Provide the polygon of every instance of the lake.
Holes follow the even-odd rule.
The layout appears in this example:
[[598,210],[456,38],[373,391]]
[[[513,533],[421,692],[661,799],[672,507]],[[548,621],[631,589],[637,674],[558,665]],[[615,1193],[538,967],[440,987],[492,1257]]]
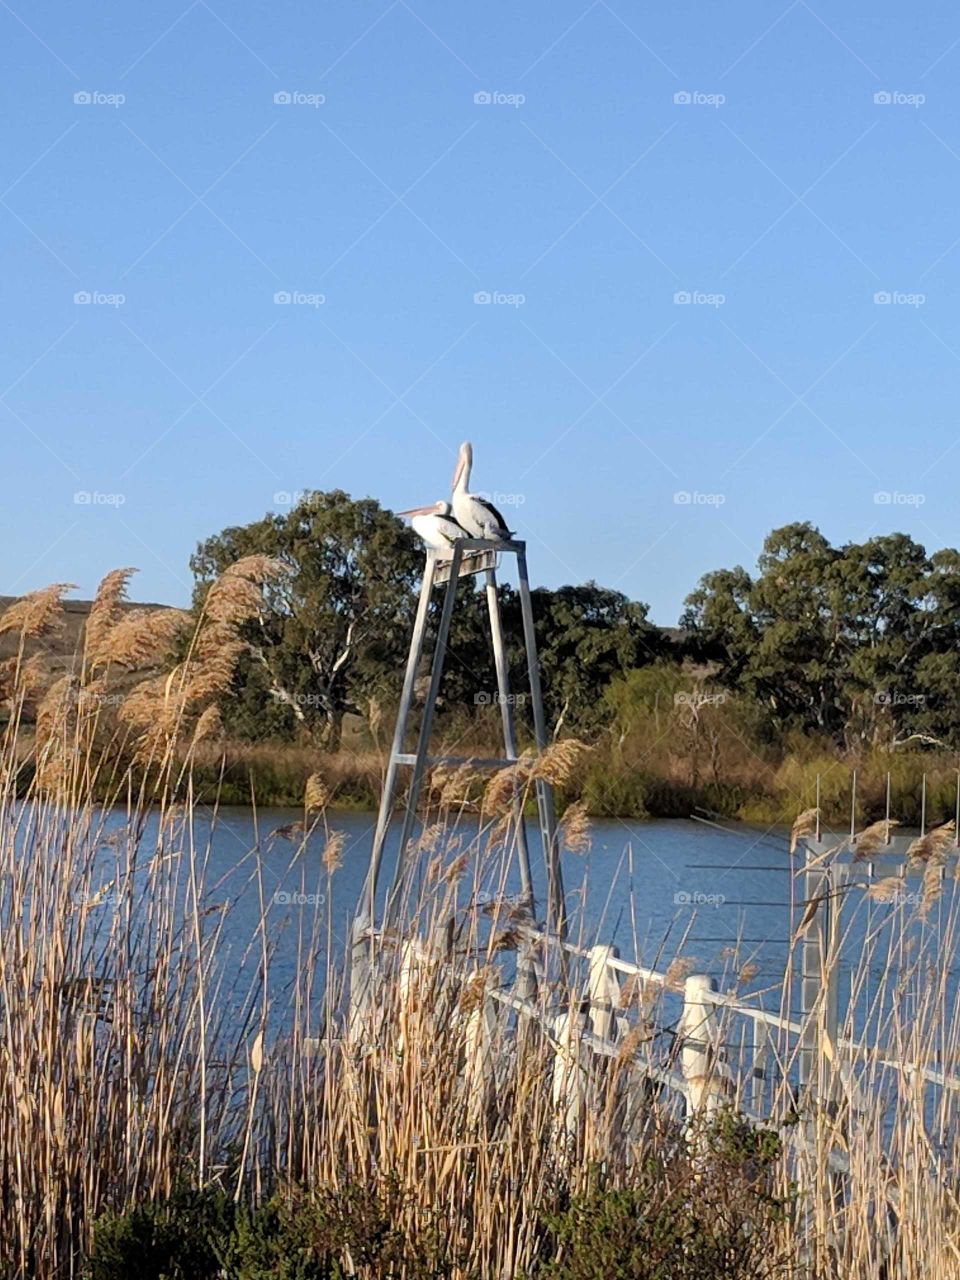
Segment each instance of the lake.
[[[745,965],[751,965],[750,990],[768,990],[762,1004],[773,1011],[780,1006],[778,989],[791,956],[791,894],[803,898],[803,882],[792,874],[786,830],[729,825],[725,831],[693,820],[632,821],[609,819],[593,822],[592,846],[586,855],[563,854],[562,865],[572,940],[584,944],[615,942],[624,958],[663,970],[678,953],[728,988]],[[347,951],[350,918],[359,899],[371,849],[375,814],[337,811],[328,815],[329,829],[345,835],[342,864],[331,878],[323,868],[324,831],[314,833],[301,852],[299,835],[286,839],[282,829],[303,819],[302,810],[268,810],[256,816],[247,808],[224,807],[217,813],[197,808],[193,826],[194,844],[204,861],[205,905],[232,902],[218,947],[227,989],[237,975],[248,990],[260,962],[260,945],[255,941],[262,900],[268,912],[272,1020],[278,1023],[298,970],[309,964],[322,975],[328,954],[339,965]],[[860,962],[864,940],[893,908],[867,901],[861,888],[853,890],[845,913],[841,992],[848,983],[851,966]],[[545,897],[545,875],[537,825],[527,825],[540,918]],[[885,948],[879,948],[859,997],[865,1009],[891,965]],[[955,883],[952,879],[924,931],[935,933],[952,915]],[[107,847],[98,852],[93,887],[109,885],[117,855]],[[393,823],[385,851],[381,887],[391,882],[400,822]],[[149,818],[144,833],[144,849],[155,846],[157,818]],[[458,829],[465,843],[476,835],[476,819],[465,818]],[[122,830],[125,814],[110,814],[106,830]],[[519,880],[513,869],[501,888],[516,894]],[[94,911],[110,916],[110,895]],[[476,891],[467,874],[467,898]]]

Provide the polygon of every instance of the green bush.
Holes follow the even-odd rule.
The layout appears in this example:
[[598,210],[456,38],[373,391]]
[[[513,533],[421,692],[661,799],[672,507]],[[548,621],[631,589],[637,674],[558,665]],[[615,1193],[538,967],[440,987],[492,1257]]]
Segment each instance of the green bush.
[[537,1274],[537,1280],[769,1280],[791,1274],[796,1266],[779,1245],[778,1229],[789,1209],[789,1199],[774,1195],[772,1170],[779,1150],[776,1135],[756,1131],[730,1112],[718,1118],[637,1169],[635,1180],[626,1187],[608,1187],[598,1170],[588,1193],[573,1198],[565,1209],[545,1220],[548,1257]]
[[179,1192],[165,1200],[136,1206],[121,1214],[108,1213],[96,1222],[86,1273],[90,1280],[229,1280],[349,1280],[361,1266],[385,1280],[444,1280],[458,1272],[443,1239],[440,1216],[433,1222],[419,1223],[414,1234],[403,1229],[405,1196],[395,1184],[386,1181],[377,1187],[351,1186],[312,1193],[289,1187],[255,1210],[237,1204],[220,1189]]
[[201,1191],[179,1190],[166,1200],[136,1206],[119,1215],[109,1211],[95,1223],[88,1267],[89,1280],[129,1280],[133,1275],[139,1280],[214,1280],[219,1274],[221,1252],[235,1226],[236,1210],[232,1200],[221,1189],[209,1188]]

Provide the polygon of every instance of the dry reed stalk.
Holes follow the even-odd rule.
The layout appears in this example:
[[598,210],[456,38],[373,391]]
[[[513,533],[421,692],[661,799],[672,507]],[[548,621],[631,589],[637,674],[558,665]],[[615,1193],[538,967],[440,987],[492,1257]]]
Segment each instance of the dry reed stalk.
[[795,819],[791,827],[789,849],[792,856],[795,852],[800,839],[816,831],[819,809],[815,808],[810,808],[801,812]]
[[322,859],[324,867],[328,875],[333,875],[343,863],[343,851],[347,836],[342,832],[333,832],[328,835],[324,848]]
[[862,861],[867,860],[889,844],[889,830],[899,825],[898,821],[894,819],[883,819],[871,824],[856,835],[853,841],[854,855],[854,861]]
[[567,808],[560,826],[560,837],[562,845],[571,852],[581,854],[588,852],[592,844],[592,827],[585,804],[577,802]]
[[[664,1198],[683,1206],[705,1192],[666,1095],[642,1085],[636,1065],[659,1051],[652,984],[624,984],[620,1008],[630,1027],[605,1069],[583,1068],[584,1110],[575,1133],[559,1126],[552,1091],[556,1053],[547,1036],[513,1037],[507,1017],[486,1018],[487,998],[509,971],[502,957],[530,934],[513,919],[504,876],[511,856],[488,854],[479,836],[457,844],[454,824],[427,820],[431,846],[452,849],[458,876],[470,869],[469,895],[458,894],[442,872],[409,904],[397,938],[376,943],[380,976],[374,1028],[360,1053],[338,1035],[335,960],[327,949],[326,991],[313,987],[325,919],[306,920],[285,1031],[266,1026],[262,1011],[279,996],[265,963],[251,985],[233,988],[224,968],[228,927],[248,909],[210,904],[204,885],[206,849],[197,846],[191,788],[129,789],[129,806],[107,822],[91,793],[97,750],[65,685],[45,713],[71,750],[65,795],[30,794],[21,805],[5,808],[0,785],[0,875],[5,913],[0,949],[0,1251],[12,1280],[56,1280],[79,1273],[92,1222],[108,1207],[122,1209],[222,1175],[246,1199],[332,1193],[344,1202],[355,1185],[389,1197],[391,1230],[412,1241],[438,1238],[457,1278],[536,1274],[544,1249],[543,1223],[601,1170],[611,1187],[627,1186],[649,1164],[664,1168]],[[822,1108],[782,1127],[775,1184],[791,1206],[765,1245],[775,1258],[805,1258],[812,1238],[815,1265],[846,1280],[954,1280],[958,1261],[958,1097],[918,1088],[915,1071],[893,1072],[868,1054],[853,1065],[834,1120]],[[868,995],[879,1039],[906,1062],[960,1067],[960,1019],[950,974],[956,950],[956,908],[952,897],[944,929],[926,928],[916,951],[907,912],[882,913],[854,958],[850,987]],[[410,933],[429,939],[447,922],[453,903],[465,946],[404,965]],[[782,1116],[793,1117],[791,1048],[778,1043],[772,1052],[783,1069]],[[576,1007],[581,991],[573,979],[542,994],[560,1007]],[[271,946],[270,921],[263,905],[250,942],[263,957]],[[376,1263],[341,1258],[342,1269],[365,1280],[382,1280]],[[841,1149],[849,1166],[841,1196],[824,1154]],[[679,988],[698,962],[679,956],[667,970],[671,991]],[[476,912],[455,904],[490,886],[497,909]],[[465,1065],[469,1019],[482,1037],[470,1071]],[[941,872],[942,837],[921,861],[926,873]],[[791,1135],[813,1132],[813,1155],[798,1155]],[[10,743],[0,758],[0,782],[18,767]],[[335,832],[325,838],[327,871],[339,857]],[[838,1038],[852,1041],[860,1033],[850,1012]],[[329,1013],[329,1031],[317,1038],[317,1007]],[[882,1115],[878,1099],[894,1094],[895,1105]],[[475,965],[482,946],[490,966]]]
[[94,662],[107,636],[115,627],[123,616],[123,605],[126,599],[129,580],[137,569],[126,567],[110,571],[100,582],[84,627],[84,666]]
[[567,786],[575,776],[582,763],[583,756],[591,750],[588,745],[576,739],[570,738],[551,743],[534,762],[530,772],[530,777],[535,780],[540,779],[557,788]]
[[23,640],[35,640],[61,629],[63,625],[63,598],[66,593],[76,589],[75,584],[57,583],[25,595],[9,606],[0,616],[0,635],[17,632]]
[[908,859],[924,862],[942,860],[954,843],[956,829],[954,820],[950,820],[946,823],[932,829],[923,836],[919,837],[911,843],[907,851]]
[[324,778],[318,773],[312,773],[307,779],[304,790],[304,810],[309,814],[321,812],[326,809],[330,801],[330,793]]

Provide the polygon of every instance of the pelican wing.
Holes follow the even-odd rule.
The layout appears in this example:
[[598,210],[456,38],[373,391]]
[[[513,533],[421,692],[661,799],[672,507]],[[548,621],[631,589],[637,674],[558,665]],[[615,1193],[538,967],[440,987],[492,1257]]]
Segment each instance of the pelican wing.
[[506,536],[512,536],[512,532],[508,527],[507,523],[502,514],[494,505],[485,499],[474,496],[474,501],[487,513],[486,518],[489,522],[491,526],[501,532]]

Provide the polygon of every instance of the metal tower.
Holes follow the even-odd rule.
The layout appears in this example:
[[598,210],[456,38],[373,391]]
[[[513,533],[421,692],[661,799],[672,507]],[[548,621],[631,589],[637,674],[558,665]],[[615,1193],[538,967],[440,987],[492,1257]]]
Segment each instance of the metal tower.
[[[389,761],[384,782],[370,862],[354,928],[354,985],[376,916],[376,897],[385,841],[390,824],[400,767],[413,768],[404,810],[396,868],[384,915],[388,921],[397,908],[424,775],[430,764],[470,764],[475,767],[497,769],[516,764],[518,753],[496,575],[500,553],[516,555],[530,694],[537,751],[545,750],[547,739],[526,557],[526,543],[519,540],[464,539],[454,542],[450,559],[440,560],[438,551],[428,550]],[[504,746],[503,757],[480,759],[428,755],[428,750],[459,580],[483,573],[495,662]],[[562,934],[564,930],[564,897],[560,866],[553,792],[546,782],[540,779],[535,782],[540,826],[547,872],[547,928]],[[415,682],[424,647],[429,606],[434,588],[446,584],[431,666],[428,690],[414,754],[404,750],[413,703]],[[519,800],[516,826],[522,895],[534,919],[535,902],[527,843]]]

